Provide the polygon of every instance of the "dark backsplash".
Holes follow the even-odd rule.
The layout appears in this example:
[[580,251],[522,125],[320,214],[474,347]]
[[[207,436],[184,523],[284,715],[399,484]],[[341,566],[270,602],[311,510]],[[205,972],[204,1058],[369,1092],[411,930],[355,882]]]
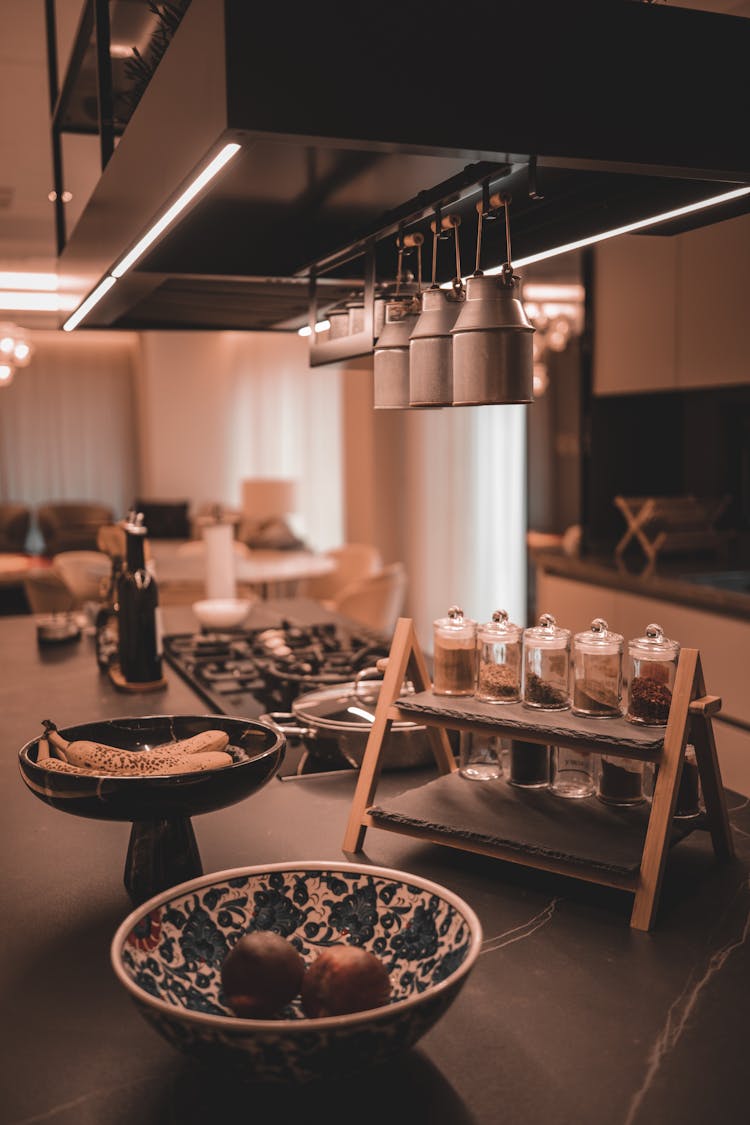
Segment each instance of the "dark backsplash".
[[707,390],[600,397],[590,399],[588,425],[589,457],[584,457],[582,489],[584,540],[586,553],[610,552],[625,531],[624,519],[613,504],[613,496],[671,496],[691,494],[701,497],[732,497],[718,526],[734,531],[732,563],[748,565],[750,541],[750,386]]

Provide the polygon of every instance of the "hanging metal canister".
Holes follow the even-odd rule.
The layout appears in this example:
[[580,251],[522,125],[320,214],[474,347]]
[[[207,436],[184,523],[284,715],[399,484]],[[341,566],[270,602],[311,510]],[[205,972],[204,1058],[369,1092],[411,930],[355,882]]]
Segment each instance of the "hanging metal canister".
[[410,405],[409,385],[410,381],[410,336],[419,315],[421,305],[418,297],[406,296],[386,302],[384,326],[375,344],[373,366],[373,405],[375,409],[407,409]]
[[[406,409],[410,406],[409,395],[410,341],[411,334],[421,310],[421,247],[424,237],[418,233],[413,235],[398,238],[398,259],[396,293],[393,298],[386,303],[384,324],[375,344],[373,364],[373,409]],[[401,292],[403,276],[403,257],[406,247],[417,249],[419,266],[419,291],[416,295]]]
[[[461,281],[460,255],[458,235],[459,216],[450,215],[441,220],[435,219],[431,225],[433,234],[432,285],[422,293],[421,313],[412,331],[410,349],[410,406],[422,408],[451,406],[453,398],[453,340],[451,332],[466,294]],[[456,276],[451,290],[441,288],[436,281],[437,248],[441,228],[454,231],[456,259]]]
[[509,197],[493,197],[505,206],[507,260],[500,276],[485,276],[479,269],[466,281],[466,298],[452,331],[453,343],[453,405],[515,404],[533,402],[533,353],[532,340],[534,329],[527,316],[520,295],[520,278],[514,275],[510,257],[510,233],[508,213]]

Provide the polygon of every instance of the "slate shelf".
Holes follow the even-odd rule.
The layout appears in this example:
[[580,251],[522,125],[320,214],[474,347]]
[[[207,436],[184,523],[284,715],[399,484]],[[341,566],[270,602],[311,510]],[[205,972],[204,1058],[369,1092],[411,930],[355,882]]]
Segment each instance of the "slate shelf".
[[[509,785],[505,780],[471,781],[454,772],[368,809],[373,827],[400,832],[414,832],[437,841],[496,855],[499,848],[514,852],[514,861],[539,866],[541,860],[590,866],[606,876],[603,881],[619,884],[622,876],[629,888],[640,867],[650,812],[649,803],[628,807],[607,806],[596,798],[562,799],[543,789],[526,789]],[[673,821],[669,843],[671,847],[697,828],[705,828],[704,817]]]
[[665,728],[638,725],[623,719],[587,719],[573,715],[571,711],[543,712],[528,708],[521,704],[485,704],[472,697],[448,697],[436,695],[430,691],[424,691],[399,698],[393,703],[402,718],[452,729],[475,729],[479,726],[528,741],[603,752],[650,761],[657,761],[663,751]]

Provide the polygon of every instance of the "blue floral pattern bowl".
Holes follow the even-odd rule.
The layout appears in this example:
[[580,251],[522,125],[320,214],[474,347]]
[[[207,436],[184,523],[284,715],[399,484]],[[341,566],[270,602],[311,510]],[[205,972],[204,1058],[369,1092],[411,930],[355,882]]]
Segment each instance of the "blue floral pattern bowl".
[[[178,885],[144,903],[122,922],[111,943],[113,970],[148,1022],[173,1045],[209,1064],[219,1064],[252,1081],[309,1081],[372,1066],[413,1045],[445,1012],[465,982],[479,954],[483,931],[475,912],[453,892],[429,880],[397,870],[347,863],[332,866],[309,861],[232,869]],[[270,929],[293,943],[309,965],[326,946],[348,942],[372,951],[385,963],[391,978],[391,1002],[386,1006],[341,1016],[307,1019],[296,999],[277,1018],[264,1020],[234,1017],[221,991],[220,969],[225,956],[244,933]]]

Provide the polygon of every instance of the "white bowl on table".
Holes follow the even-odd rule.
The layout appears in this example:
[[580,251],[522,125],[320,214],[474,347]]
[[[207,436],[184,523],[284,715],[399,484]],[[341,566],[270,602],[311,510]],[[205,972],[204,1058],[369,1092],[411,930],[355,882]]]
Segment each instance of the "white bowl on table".
[[202,626],[209,629],[225,629],[239,626],[246,620],[252,604],[252,600],[248,598],[219,598],[199,600],[193,603],[192,608],[193,612]]

